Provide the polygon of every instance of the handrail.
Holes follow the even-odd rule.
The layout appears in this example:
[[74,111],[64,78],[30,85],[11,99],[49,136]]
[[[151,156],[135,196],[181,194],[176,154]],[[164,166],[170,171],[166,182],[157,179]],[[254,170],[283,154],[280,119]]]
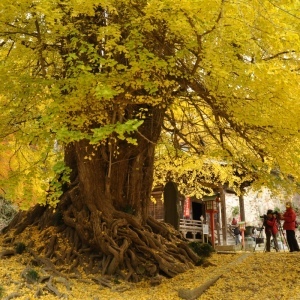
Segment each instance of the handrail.
[[188,233],[192,234],[192,239],[195,240],[196,240],[196,235],[199,234],[201,235],[201,239],[203,240],[203,229],[202,222],[199,220],[184,219],[180,219],[179,230],[184,236],[184,237],[188,239],[187,236]]
[[236,225],[227,224],[227,231],[232,237],[236,237],[235,236],[233,232],[233,229],[235,226]]
[[197,220],[185,219],[180,219],[180,225],[191,226],[197,226],[202,227],[202,223],[201,220]]

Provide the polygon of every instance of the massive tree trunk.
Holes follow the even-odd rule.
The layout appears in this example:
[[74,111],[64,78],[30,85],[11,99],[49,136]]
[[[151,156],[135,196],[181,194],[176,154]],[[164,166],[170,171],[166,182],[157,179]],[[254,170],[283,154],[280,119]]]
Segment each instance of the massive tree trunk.
[[144,276],[154,276],[160,273],[171,277],[192,267],[197,262],[198,258],[189,248],[187,242],[183,241],[179,232],[167,224],[158,222],[147,215],[152,186],[154,151],[162,126],[164,110],[149,107],[147,117],[136,135],[137,146],[115,139],[110,139],[97,146],[91,145],[86,139],[65,146],[65,162],[72,169],[71,180],[55,210],[48,206],[38,206],[27,212],[21,212],[5,230],[7,235],[14,233],[13,241],[20,240],[23,232],[29,225],[38,227],[43,246],[38,249],[40,254],[49,258],[56,263],[69,264],[68,272],[75,271],[79,263],[88,265],[87,272],[96,272],[101,270],[102,274],[120,274],[127,280],[137,281]]

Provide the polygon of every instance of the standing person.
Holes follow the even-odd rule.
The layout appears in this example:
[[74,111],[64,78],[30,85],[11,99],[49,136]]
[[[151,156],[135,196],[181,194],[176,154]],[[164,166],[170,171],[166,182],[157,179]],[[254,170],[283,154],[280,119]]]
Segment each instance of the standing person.
[[274,215],[272,210],[268,210],[267,213],[264,218],[264,222],[266,238],[266,252],[270,252],[271,244],[271,237],[273,237],[274,246],[277,253],[279,249],[277,239],[278,227],[277,220],[275,216]]
[[254,241],[256,241],[257,233],[257,231],[255,227],[252,228],[251,237],[252,237]]
[[283,229],[286,230],[286,234],[288,246],[289,246],[290,252],[299,251],[300,251],[298,243],[296,239],[295,232],[295,228],[296,214],[294,210],[292,208],[292,203],[290,202],[286,202],[286,210],[284,214],[279,216],[281,220],[284,220]]
[[235,229],[237,225],[237,221],[234,216],[233,219],[232,219],[230,228],[233,233],[234,233],[234,229]]
[[238,224],[234,229],[233,234],[234,232],[235,238],[235,243],[237,246],[240,242],[240,236],[241,232]]
[[234,216],[231,223],[231,225],[235,225],[233,226],[237,225],[237,221]]

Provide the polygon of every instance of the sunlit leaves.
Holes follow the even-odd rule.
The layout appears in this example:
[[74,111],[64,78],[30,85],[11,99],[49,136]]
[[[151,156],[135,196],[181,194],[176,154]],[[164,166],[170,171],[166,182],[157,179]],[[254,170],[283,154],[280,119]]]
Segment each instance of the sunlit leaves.
[[[190,187],[191,193],[198,194],[199,178],[212,184],[225,180],[238,186],[244,181],[254,178],[258,188],[262,185],[266,185],[274,189],[285,184],[285,188],[291,190],[296,187],[295,183],[287,180],[286,174],[292,174],[298,181],[299,156],[295,153],[299,142],[299,107],[298,103],[299,93],[299,36],[297,29],[300,23],[297,18],[287,12],[295,12],[294,4],[277,6],[270,1],[226,1],[210,3],[210,14],[203,15],[184,14],[179,18],[181,33],[188,27],[190,43],[178,43],[178,50],[174,56],[181,60],[177,67],[184,69],[187,84],[191,89],[187,97],[181,96],[172,109],[174,119],[173,124],[166,122],[166,128],[170,129],[161,139],[166,143],[172,143],[175,147],[166,146],[164,151],[159,147],[157,167],[162,163],[162,169],[158,168],[157,178],[170,177],[179,182],[182,190]],[[203,1],[194,1],[193,11],[206,7]],[[245,173],[240,177],[235,175],[239,169],[251,171],[245,178]],[[167,155],[171,157],[169,170],[164,164]],[[278,170],[278,175],[270,177],[270,170]],[[174,28],[174,34],[179,40],[184,39]],[[201,29],[201,21],[205,23],[210,30]],[[182,170],[181,165],[187,165],[187,170]],[[188,9],[182,4],[181,11]],[[193,73],[193,80],[188,79]],[[193,176],[196,171],[198,176]],[[187,105],[181,104],[186,101]]]
[[93,129],[93,135],[91,139],[90,138],[91,144],[96,144],[106,139],[114,133],[116,133],[118,139],[125,140],[130,143],[135,144],[136,144],[136,140],[130,137],[130,133],[135,131],[139,129],[138,128],[143,122],[144,121],[133,120],[129,120],[123,124],[119,123],[117,123],[113,125],[109,125],[99,128],[97,128]]
[[[187,192],[202,193],[199,176],[204,180],[214,184],[219,182],[240,183],[241,178],[235,174],[242,169],[251,171],[252,176],[259,179],[258,184],[275,185],[289,174],[298,181],[300,163],[298,150],[300,121],[299,88],[299,33],[300,23],[297,15],[299,7],[292,1],[282,4],[272,1],[170,0],[158,1],[102,0],[39,1],[21,0],[14,4],[7,0],[2,0],[0,4],[0,87],[1,119],[0,130],[2,139],[9,136],[13,139],[8,152],[14,156],[4,176],[11,172],[27,173],[43,184],[56,177],[51,164],[57,160],[63,144],[86,139],[96,146],[102,143],[118,139],[134,144],[133,132],[138,133],[138,128],[145,117],[139,106],[155,106],[167,108],[165,126],[157,152],[156,179],[161,183],[171,174],[180,181],[180,188]],[[279,170],[280,175],[273,180],[266,175],[273,169]],[[243,174],[244,181],[250,179]]]

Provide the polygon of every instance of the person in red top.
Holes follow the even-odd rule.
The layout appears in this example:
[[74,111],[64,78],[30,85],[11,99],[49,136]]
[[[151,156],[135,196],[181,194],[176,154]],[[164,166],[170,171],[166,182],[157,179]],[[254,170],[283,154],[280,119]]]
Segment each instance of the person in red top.
[[272,210],[268,210],[267,213],[267,214],[264,219],[265,232],[266,236],[266,252],[270,252],[271,237],[273,237],[274,246],[277,253],[279,248],[278,246],[277,237],[278,229],[277,220],[275,216],[274,215]]
[[234,218],[233,217],[231,224],[232,225],[237,225],[237,220]]
[[287,231],[286,232],[287,241],[289,248],[290,252],[299,251],[300,251],[298,243],[295,236],[295,228],[296,214],[294,210],[293,211],[291,202],[286,202],[286,210],[284,214],[280,216],[280,220],[284,220],[283,229]]

